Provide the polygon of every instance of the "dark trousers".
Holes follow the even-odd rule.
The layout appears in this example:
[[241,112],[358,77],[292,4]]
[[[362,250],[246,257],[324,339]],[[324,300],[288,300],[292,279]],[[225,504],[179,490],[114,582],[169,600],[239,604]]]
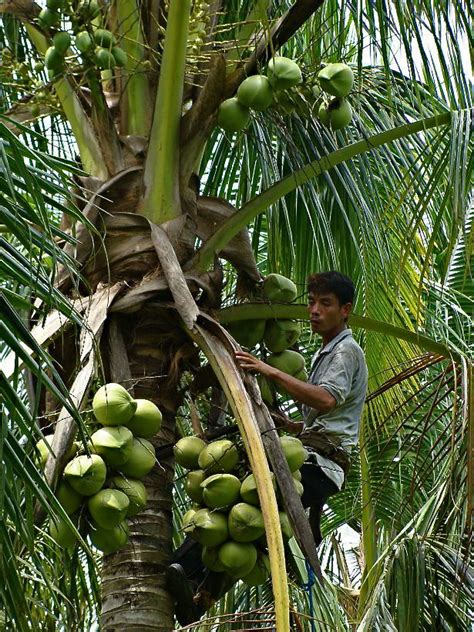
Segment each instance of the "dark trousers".
[[322,468],[317,464],[311,461],[306,461],[301,468],[302,480],[304,491],[301,500],[304,508],[309,507],[309,521],[313,534],[314,539],[317,547],[322,541],[322,536],[320,527],[320,523],[324,505],[329,497],[337,493],[339,490],[335,483],[327,477]]

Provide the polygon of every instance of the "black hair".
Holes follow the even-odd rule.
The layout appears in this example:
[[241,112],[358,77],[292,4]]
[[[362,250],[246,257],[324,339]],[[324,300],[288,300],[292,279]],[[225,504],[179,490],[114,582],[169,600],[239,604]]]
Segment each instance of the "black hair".
[[352,279],[341,273],[336,271],[325,272],[312,274],[307,278],[307,287],[308,291],[316,294],[333,293],[337,298],[340,306],[349,303],[354,303],[355,295],[355,288]]

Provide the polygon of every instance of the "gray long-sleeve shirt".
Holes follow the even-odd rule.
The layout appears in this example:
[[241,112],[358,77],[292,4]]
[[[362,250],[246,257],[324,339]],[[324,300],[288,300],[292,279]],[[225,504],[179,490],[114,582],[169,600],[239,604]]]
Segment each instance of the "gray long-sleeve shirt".
[[[318,350],[314,356],[308,382],[325,388],[336,399],[336,407],[327,413],[321,413],[316,409],[303,404],[303,415],[305,427],[300,437],[304,444],[304,435],[314,429],[325,434],[333,443],[340,446],[349,453],[358,441],[359,425],[367,389],[367,367],[363,351],[354,339],[350,329],[344,329],[326,345]],[[332,461],[316,453],[315,457],[318,464],[323,468],[325,473],[340,489],[344,480],[342,469]]]

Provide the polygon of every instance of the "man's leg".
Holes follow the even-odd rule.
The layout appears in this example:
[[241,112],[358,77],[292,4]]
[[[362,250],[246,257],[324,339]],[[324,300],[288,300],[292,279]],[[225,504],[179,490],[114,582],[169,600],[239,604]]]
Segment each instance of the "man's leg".
[[302,480],[304,491],[302,498],[303,507],[309,507],[309,521],[313,534],[314,539],[317,547],[322,541],[322,536],[320,527],[320,523],[324,507],[328,498],[339,491],[335,483],[326,476],[322,468],[314,462],[305,462],[301,468]]

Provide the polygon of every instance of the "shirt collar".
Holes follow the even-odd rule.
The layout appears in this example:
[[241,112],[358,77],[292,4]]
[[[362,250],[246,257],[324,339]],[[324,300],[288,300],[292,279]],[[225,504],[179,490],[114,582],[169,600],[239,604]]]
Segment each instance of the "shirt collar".
[[329,353],[332,351],[336,344],[340,342],[344,338],[352,335],[352,329],[346,328],[333,338],[327,345],[323,347],[318,350],[318,354],[324,354]]

